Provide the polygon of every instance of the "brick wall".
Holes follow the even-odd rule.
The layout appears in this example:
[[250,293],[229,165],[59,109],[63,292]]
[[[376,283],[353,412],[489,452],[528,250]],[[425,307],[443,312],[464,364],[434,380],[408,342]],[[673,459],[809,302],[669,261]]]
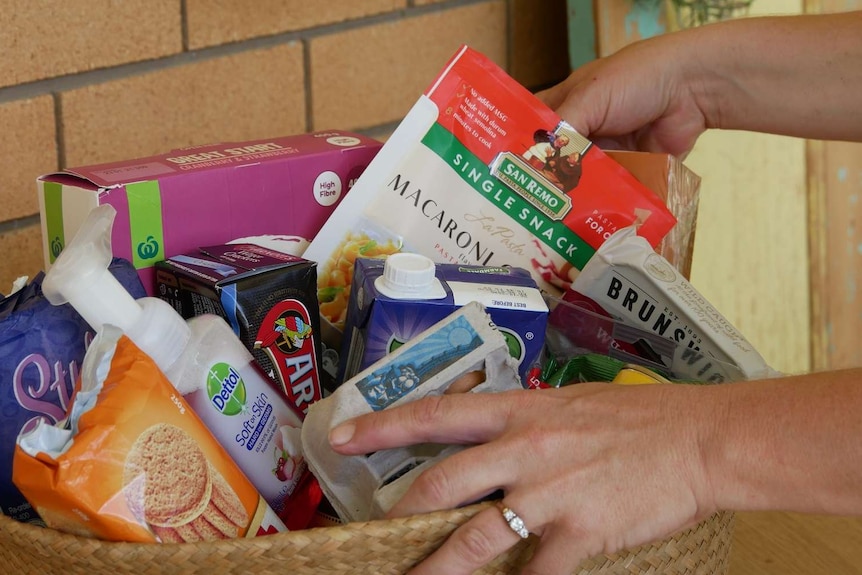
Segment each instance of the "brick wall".
[[35,177],[59,168],[138,157],[192,145],[287,135],[320,129],[347,129],[385,138],[460,44],[466,43],[491,57],[531,90],[562,80],[568,72],[565,0],[331,0],[324,2],[301,0],[115,0],[45,1],[0,0],[5,18],[0,35],[0,231],[0,293],[6,293],[15,276],[36,274],[43,267]]

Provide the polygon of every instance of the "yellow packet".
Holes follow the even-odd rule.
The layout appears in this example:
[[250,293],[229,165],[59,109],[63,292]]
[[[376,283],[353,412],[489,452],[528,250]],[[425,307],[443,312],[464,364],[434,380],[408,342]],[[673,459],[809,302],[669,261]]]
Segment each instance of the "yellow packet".
[[254,536],[287,530],[283,523],[150,358],[116,327],[106,325],[93,341],[83,361],[80,386],[66,420],[55,425],[44,423],[18,437],[13,464],[13,481],[51,528],[106,540],[145,542],[185,542]]
[[670,381],[651,370],[641,366],[633,364],[628,364],[621,369],[613,379],[612,383],[627,385],[656,384],[657,383],[671,383]]

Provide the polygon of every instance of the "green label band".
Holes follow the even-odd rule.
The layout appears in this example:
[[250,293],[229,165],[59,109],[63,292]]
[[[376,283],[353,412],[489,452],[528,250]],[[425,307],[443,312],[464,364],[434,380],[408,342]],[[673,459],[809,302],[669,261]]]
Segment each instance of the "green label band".
[[62,185],[54,182],[43,182],[43,190],[45,211],[44,215],[47,234],[47,251],[49,258],[49,263],[53,264],[65,246],[65,240],[63,219],[62,196]]
[[130,227],[130,234],[133,264],[136,269],[151,267],[157,262],[165,259],[164,251],[163,228],[160,189],[157,181],[150,181],[125,185],[128,203]]

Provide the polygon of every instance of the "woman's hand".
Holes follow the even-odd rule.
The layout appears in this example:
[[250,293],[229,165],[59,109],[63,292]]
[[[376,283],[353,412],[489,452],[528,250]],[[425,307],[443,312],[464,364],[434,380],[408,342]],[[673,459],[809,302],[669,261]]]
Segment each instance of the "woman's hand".
[[[704,409],[700,387],[681,385],[627,386],[583,383],[560,389],[448,395],[428,398],[347,421],[330,432],[330,443],[341,454],[361,454],[383,449],[425,442],[465,444],[471,446],[423,472],[388,515],[403,516],[452,508],[477,500],[502,488],[505,504],[521,516],[527,528],[542,539],[524,573],[569,574],[582,560],[600,553],[611,553],[662,538],[699,521],[715,511],[700,455],[700,432],[708,422]],[[413,570],[414,574],[446,573],[452,575],[472,573],[520,540],[495,507],[479,513],[454,532],[442,547]]]
[[862,89],[862,44],[859,40],[862,23],[862,10],[836,14],[745,18],[724,21],[638,41],[613,54],[578,68],[564,82],[537,95],[578,131],[602,147],[670,153],[683,158],[691,149],[700,135],[708,128],[754,131],[814,139],[862,141],[862,114],[858,113],[858,95]]
[[596,142],[602,148],[663,152],[683,157],[692,149],[698,137],[711,125],[693,86],[696,77],[694,60],[686,58],[685,34],[655,38],[630,45],[611,56],[593,61],[575,70],[565,81],[536,95],[581,133]]

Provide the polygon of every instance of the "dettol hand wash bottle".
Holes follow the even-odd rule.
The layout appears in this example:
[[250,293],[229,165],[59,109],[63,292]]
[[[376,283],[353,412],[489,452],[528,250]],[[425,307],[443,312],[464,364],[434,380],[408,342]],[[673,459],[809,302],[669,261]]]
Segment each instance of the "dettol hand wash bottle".
[[[280,517],[292,516],[287,526],[300,527],[303,519],[296,517],[292,495],[306,472],[307,466],[298,447],[301,419],[258,369],[252,357],[223,318],[215,315],[202,315],[186,321],[165,301],[154,297],[134,299],[107,270],[111,257],[111,232],[116,210],[106,203],[91,211],[85,223],[48,271],[42,286],[45,297],[55,306],[69,302],[97,332],[105,323],[117,326],[142,350],[150,356]],[[297,502],[310,516],[317,502]]]

